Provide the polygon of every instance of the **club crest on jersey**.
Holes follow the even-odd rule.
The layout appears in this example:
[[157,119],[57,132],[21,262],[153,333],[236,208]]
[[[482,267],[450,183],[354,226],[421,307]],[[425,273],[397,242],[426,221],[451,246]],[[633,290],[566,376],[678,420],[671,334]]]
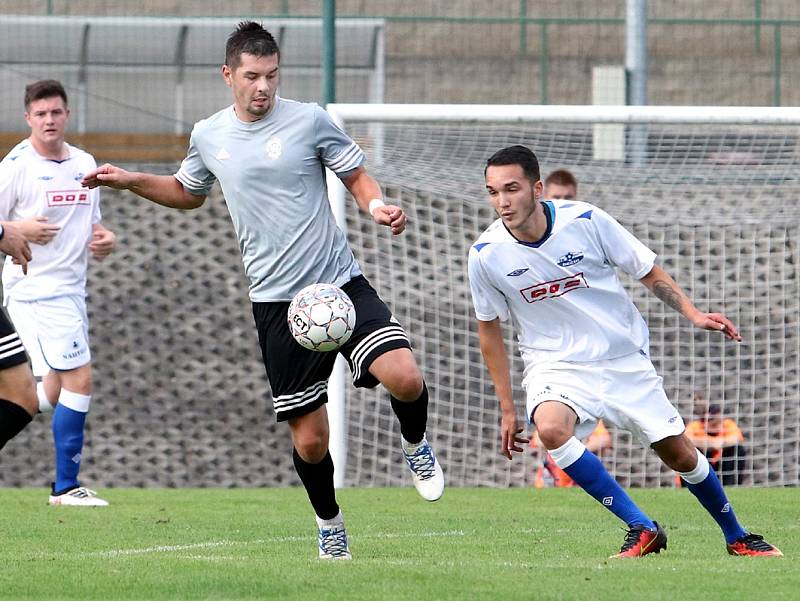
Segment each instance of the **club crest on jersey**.
[[562,267],[566,267],[574,265],[581,261],[585,256],[582,251],[576,251],[574,252],[568,252],[562,256],[557,260],[557,264]]
[[81,181],[83,178],[84,177],[84,173],[80,172],[78,172],[74,174],[73,179],[76,181]]
[[515,277],[523,274],[529,270],[529,268],[520,268],[512,271],[507,274],[508,277]]
[[90,204],[89,195],[89,191],[84,189],[77,190],[46,191],[46,194],[48,206],[52,207],[78,205]]
[[279,158],[282,154],[282,143],[280,139],[276,136],[272,136],[266,143],[265,148],[266,153],[269,158],[274,160]]
[[576,289],[583,288],[589,288],[582,272],[567,277],[537,284],[533,286],[520,290],[520,291],[527,303],[533,303],[542,300],[556,298]]

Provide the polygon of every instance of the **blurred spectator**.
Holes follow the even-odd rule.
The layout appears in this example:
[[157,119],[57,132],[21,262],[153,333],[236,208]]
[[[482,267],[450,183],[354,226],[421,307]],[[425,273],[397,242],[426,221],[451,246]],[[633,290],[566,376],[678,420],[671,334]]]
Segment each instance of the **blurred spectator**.
[[[746,473],[745,466],[746,450],[743,445],[745,439],[741,430],[732,418],[723,418],[720,404],[707,404],[707,409],[701,419],[696,419],[688,423],[686,427],[686,434],[697,447],[708,459],[710,464],[715,470],[725,486],[742,484]],[[697,403],[702,400],[695,396],[696,405],[695,412],[697,415]]]
[[545,180],[545,186],[544,195],[545,199],[556,200],[577,200],[577,181],[574,175],[568,169],[558,169],[551,172]]

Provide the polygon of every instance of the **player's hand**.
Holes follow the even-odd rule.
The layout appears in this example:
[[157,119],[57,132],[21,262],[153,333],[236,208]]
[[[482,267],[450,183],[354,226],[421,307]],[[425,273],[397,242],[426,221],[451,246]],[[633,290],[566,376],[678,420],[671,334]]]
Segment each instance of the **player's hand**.
[[57,225],[49,224],[47,216],[38,216],[28,219],[19,221],[18,224],[23,234],[28,241],[35,244],[44,245],[51,241],[56,235],[60,231],[61,227]]
[[107,163],[85,175],[81,181],[81,186],[92,189],[102,186],[105,186],[117,189],[128,189],[133,182],[133,177],[131,173],[125,170]]
[[712,331],[720,331],[730,340],[741,342],[742,338],[733,323],[724,315],[720,313],[701,313],[693,322],[695,326]]
[[92,237],[88,247],[94,258],[98,260],[102,260],[112,252],[116,245],[116,237],[114,233],[102,226],[96,224],[92,232]]
[[393,205],[386,205],[375,208],[373,218],[375,222],[381,225],[385,225],[390,227],[393,235],[400,235],[405,229],[407,219],[405,213],[399,206]]
[[501,420],[501,454],[512,461],[512,452],[522,453],[525,449],[519,445],[529,443],[530,440],[520,435],[524,428],[518,427],[516,414],[504,414]]
[[3,236],[0,240],[0,252],[4,253],[12,257],[13,262],[20,265],[24,274],[27,274],[28,263],[32,258],[32,253],[28,242],[18,224],[10,222],[3,222]]

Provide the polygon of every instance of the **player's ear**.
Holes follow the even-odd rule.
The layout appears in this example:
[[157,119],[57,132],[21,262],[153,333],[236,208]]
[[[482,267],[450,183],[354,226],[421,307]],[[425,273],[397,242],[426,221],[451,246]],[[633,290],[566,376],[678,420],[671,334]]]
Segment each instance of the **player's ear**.
[[232,79],[232,71],[228,65],[222,65],[221,72],[223,77],[227,85],[230,86],[232,85],[231,77]]
[[542,180],[537,180],[534,184],[533,189],[534,187],[534,198],[538,199],[542,198],[544,193],[544,186]]

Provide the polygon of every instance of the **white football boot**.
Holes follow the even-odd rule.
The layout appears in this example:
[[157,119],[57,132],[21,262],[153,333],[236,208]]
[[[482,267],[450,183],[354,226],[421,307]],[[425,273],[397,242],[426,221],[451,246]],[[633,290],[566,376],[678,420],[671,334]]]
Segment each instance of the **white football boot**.
[[316,518],[319,531],[318,535],[319,553],[319,559],[346,560],[351,560],[352,556],[349,550],[347,537],[341,511],[337,516],[330,520],[323,520],[318,517]]
[[412,444],[401,437],[403,453],[413,478],[414,484],[419,494],[427,501],[437,501],[443,494],[445,485],[443,471],[430,445],[425,437],[418,443]]
[[96,491],[80,486],[58,495],[51,494],[49,498],[49,505],[54,506],[83,506],[100,507],[109,506],[108,502],[98,497]]

